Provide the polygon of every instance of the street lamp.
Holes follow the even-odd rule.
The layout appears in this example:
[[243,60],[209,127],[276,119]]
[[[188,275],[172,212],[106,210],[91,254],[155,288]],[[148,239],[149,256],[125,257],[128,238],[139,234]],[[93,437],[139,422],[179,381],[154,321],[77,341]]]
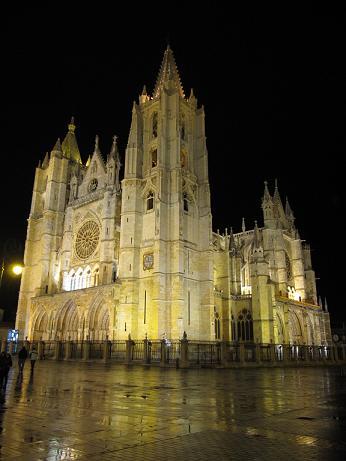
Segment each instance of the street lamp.
[[[23,266],[19,264],[13,264],[12,267],[12,272],[16,275],[21,275],[23,270]],[[1,267],[0,272],[0,288],[1,288],[3,276],[5,269],[5,259],[3,258]]]

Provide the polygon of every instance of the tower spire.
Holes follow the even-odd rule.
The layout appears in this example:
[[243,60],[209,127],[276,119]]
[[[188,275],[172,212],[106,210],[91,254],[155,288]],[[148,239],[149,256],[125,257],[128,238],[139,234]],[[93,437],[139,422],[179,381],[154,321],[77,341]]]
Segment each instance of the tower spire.
[[70,122],[68,126],[68,131],[62,144],[62,150],[64,155],[68,158],[78,163],[82,163],[80,154],[75,134],[75,129],[76,127],[74,121],[74,117],[72,117]]
[[162,62],[158,76],[153,94],[154,99],[159,97],[164,86],[166,84],[169,82],[173,87],[179,91],[181,97],[185,97],[184,91],[183,89],[173,53],[169,45],[167,45]]

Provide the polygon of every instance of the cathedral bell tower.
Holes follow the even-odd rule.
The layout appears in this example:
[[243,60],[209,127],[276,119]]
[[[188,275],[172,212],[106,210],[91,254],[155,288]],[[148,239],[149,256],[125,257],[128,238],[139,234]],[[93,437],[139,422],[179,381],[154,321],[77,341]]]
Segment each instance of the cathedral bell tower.
[[117,320],[117,338],[144,338],[146,333],[152,339],[165,337],[175,339],[181,338],[185,330],[189,338],[208,339],[212,338],[213,300],[213,263],[211,246],[212,224],[207,153],[204,122],[204,108],[198,108],[192,89],[189,98],[185,97],[172,50],[167,46],[152,97],[148,95],[145,86],[138,102],[133,104],[131,127],[126,152],[124,179],[122,183],[122,202],[119,277],[122,285]]

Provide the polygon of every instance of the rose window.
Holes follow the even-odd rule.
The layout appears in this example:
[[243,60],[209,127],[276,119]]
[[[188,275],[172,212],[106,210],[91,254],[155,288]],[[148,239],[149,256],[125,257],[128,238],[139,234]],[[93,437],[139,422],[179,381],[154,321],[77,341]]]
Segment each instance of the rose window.
[[92,221],[87,221],[79,230],[76,238],[75,245],[75,250],[78,257],[82,259],[86,259],[93,254],[98,244],[100,232],[99,227],[96,222]]

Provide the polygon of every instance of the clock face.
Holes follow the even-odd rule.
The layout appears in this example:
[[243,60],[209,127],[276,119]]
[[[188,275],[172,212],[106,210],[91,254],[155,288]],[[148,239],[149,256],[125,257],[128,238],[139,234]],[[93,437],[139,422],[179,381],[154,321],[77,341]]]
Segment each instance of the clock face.
[[143,269],[145,270],[153,268],[153,264],[154,258],[152,253],[148,254],[143,255]]

